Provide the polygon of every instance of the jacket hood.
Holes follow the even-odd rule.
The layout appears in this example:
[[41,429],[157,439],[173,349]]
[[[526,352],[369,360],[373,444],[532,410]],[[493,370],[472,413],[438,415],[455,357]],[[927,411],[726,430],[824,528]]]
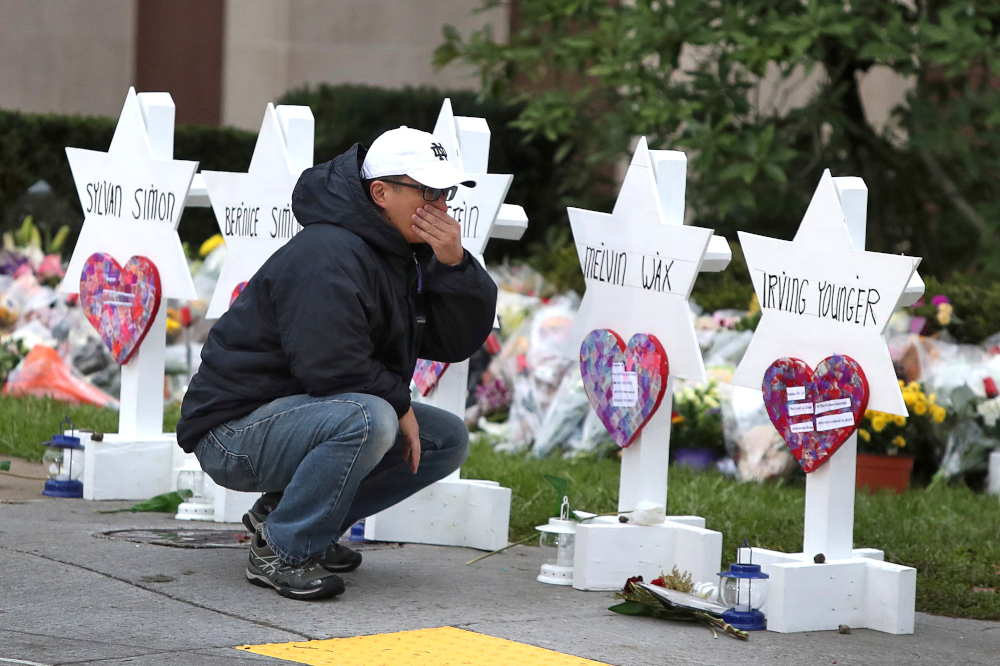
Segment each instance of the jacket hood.
[[303,226],[314,224],[330,224],[350,231],[378,250],[408,259],[413,256],[414,250],[398,230],[382,219],[364,192],[360,172],[367,149],[356,143],[351,149],[330,161],[304,170],[292,193],[292,207],[296,220]]

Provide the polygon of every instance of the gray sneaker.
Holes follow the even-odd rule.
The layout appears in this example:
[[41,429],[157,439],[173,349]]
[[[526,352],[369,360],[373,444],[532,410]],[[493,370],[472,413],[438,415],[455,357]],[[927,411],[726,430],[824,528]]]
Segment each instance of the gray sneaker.
[[[362,562],[362,554],[346,546],[334,542],[327,549],[316,561],[325,569],[334,573],[348,573],[358,568]],[[282,496],[282,493],[266,493],[259,498],[248,512],[244,514],[242,521],[247,530],[254,533],[260,531],[267,517],[276,507]]]
[[259,530],[254,536],[250,549],[249,560],[246,570],[246,579],[254,585],[273,588],[278,594],[287,598],[302,600],[315,600],[338,595],[344,592],[345,584],[341,577],[328,571],[314,561],[299,566],[289,565],[283,561],[270,549]]

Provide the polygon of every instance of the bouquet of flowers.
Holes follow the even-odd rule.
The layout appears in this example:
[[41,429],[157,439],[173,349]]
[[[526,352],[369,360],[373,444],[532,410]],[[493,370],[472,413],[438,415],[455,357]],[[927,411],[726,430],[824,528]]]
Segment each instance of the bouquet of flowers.
[[608,609],[624,615],[646,616],[699,623],[709,628],[718,639],[718,630],[744,641],[749,640],[749,634],[732,626],[721,619],[722,612],[727,609],[716,602],[709,601],[691,593],[694,588],[689,573],[681,574],[675,567],[670,575],[662,575],[648,584],[644,583],[641,576],[632,577],[627,580],[622,591],[615,594],[615,598],[624,601]]
[[675,411],[672,417],[672,445],[676,447],[693,447],[710,449],[719,454],[726,454],[723,433],[723,419],[720,404],[720,396],[717,382],[713,381],[706,385],[684,388],[675,399]]

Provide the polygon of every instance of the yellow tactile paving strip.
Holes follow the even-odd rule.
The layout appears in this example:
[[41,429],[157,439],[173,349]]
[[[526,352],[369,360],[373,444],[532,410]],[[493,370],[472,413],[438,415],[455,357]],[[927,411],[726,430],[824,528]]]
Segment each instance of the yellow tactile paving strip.
[[236,648],[257,654],[314,666],[534,666],[607,666],[606,664],[516,642],[492,637],[451,627],[436,628],[357,637],[277,644],[249,645]]

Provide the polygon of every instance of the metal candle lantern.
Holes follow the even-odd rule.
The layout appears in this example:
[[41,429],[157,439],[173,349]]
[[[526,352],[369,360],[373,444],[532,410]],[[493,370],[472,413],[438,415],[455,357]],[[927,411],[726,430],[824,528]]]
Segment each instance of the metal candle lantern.
[[[723,579],[720,594],[722,602],[729,609],[723,613],[723,620],[738,629],[749,631],[766,630],[766,616],[759,610],[766,600],[769,576],[761,572],[761,566],[752,563],[752,550],[745,539],[743,547],[738,549],[738,562],[731,565],[729,570],[718,574]],[[748,554],[748,562],[742,563],[742,555],[745,550]]]
[[[79,437],[75,436],[75,425],[67,416],[60,424],[60,433],[42,444],[47,447],[43,457],[43,463],[50,478],[46,482],[43,492],[46,496],[66,498],[83,498],[83,485],[80,480],[84,470],[84,447]],[[71,434],[64,433],[68,424]]]
[[186,490],[192,494],[178,506],[178,512],[174,518],[180,520],[214,521],[214,498],[209,496],[206,492],[205,474],[196,460],[187,460],[178,473],[177,482],[178,492]]
[[559,518],[550,518],[548,524],[536,527],[541,532],[540,543],[541,550],[555,555],[542,565],[537,580],[540,582],[559,585],[573,585],[573,570],[575,551],[575,538],[576,524],[569,516],[569,504],[568,497],[563,497]]

